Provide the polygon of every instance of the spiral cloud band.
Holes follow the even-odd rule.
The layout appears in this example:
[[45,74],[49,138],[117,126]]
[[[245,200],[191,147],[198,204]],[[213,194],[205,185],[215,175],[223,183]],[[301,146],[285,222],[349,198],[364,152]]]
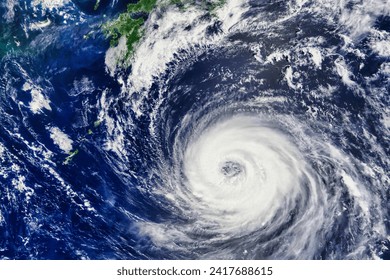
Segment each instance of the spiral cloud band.
[[[273,130],[260,120],[253,117],[240,116],[216,124],[202,133],[202,135],[190,142],[186,148],[184,159],[184,173],[187,179],[187,187],[196,198],[204,205],[203,209],[199,209],[202,216],[206,216],[218,223],[222,231],[232,232],[242,229],[243,231],[256,229],[259,225],[266,225],[275,215],[277,210],[295,200],[304,177],[308,176],[304,161],[295,147],[279,132]],[[311,182],[316,180],[310,177]]]
[[[146,178],[136,186],[158,214],[146,217],[139,215],[134,224],[134,231],[155,249],[147,252],[157,256],[162,252],[170,258],[295,259],[354,259],[383,257],[389,245],[385,219],[388,187],[386,143],[388,132],[378,116],[384,111],[388,80],[387,64],[382,64],[373,77],[365,65],[374,65],[369,58],[374,49],[366,50],[357,42],[365,36],[382,47],[382,38],[386,37],[379,24],[380,17],[379,6],[388,11],[381,0],[377,0],[375,5],[351,6],[340,0],[336,6],[333,1],[282,1],[276,6],[263,1],[228,1],[216,14],[216,20],[202,20],[202,10],[190,6],[188,10],[168,9],[165,18],[156,16],[154,25],[149,26],[150,36],[146,37],[135,54],[133,72],[125,79],[123,92],[136,117],[131,117],[132,125],[117,129],[125,131],[148,122],[146,134],[151,138],[137,148],[148,162],[145,167]],[[372,19],[363,18],[367,24],[365,31],[355,27],[363,11],[371,11]],[[312,21],[313,17],[322,19],[321,24]],[[145,61],[144,57],[156,57]]]
[[[231,113],[218,116],[210,114],[193,122],[187,119],[181,122],[172,147],[173,169],[161,171],[164,189],[159,189],[156,194],[162,194],[168,202],[185,221],[179,223],[175,222],[159,223],[141,222],[138,227],[142,233],[148,235],[156,245],[184,253],[197,253],[202,258],[235,258],[310,259],[316,256],[330,234],[340,234],[366,227],[375,220],[367,206],[371,200],[356,169],[356,163],[352,163],[343,152],[309,132],[307,124],[302,124],[297,119],[283,115],[270,117],[263,114],[246,113]],[[362,242],[368,242],[366,238],[356,237],[353,247]],[[161,163],[162,170],[168,167],[167,163]],[[354,248],[350,253],[351,259],[356,252]],[[219,248],[215,252],[209,248]],[[360,216],[355,221],[353,216]],[[345,204],[346,199],[351,205]]]

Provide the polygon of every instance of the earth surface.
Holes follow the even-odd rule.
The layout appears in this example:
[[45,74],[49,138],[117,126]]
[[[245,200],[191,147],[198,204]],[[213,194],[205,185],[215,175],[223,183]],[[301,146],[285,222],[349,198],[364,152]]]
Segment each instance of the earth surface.
[[386,0],[236,0],[218,1],[28,0],[2,0],[0,4],[0,259],[390,259],[390,192],[389,185],[390,157],[390,3]]

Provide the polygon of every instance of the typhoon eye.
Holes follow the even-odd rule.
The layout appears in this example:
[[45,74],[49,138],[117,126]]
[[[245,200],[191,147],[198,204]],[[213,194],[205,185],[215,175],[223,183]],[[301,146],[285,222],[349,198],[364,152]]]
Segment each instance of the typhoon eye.
[[221,173],[225,176],[229,178],[237,176],[241,173],[244,172],[244,167],[238,163],[233,161],[227,161],[223,163],[220,169]]

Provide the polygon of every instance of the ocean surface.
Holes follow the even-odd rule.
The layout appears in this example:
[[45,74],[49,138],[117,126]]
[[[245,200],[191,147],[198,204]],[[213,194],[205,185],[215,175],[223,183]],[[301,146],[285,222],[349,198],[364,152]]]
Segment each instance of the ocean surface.
[[390,156],[390,4],[388,0],[284,0],[278,1],[230,0],[210,13],[200,1],[191,1],[183,7],[159,4],[146,18],[143,37],[136,45],[134,54],[123,64],[126,45],[124,38],[112,47],[101,26],[125,11],[128,3],[137,1],[102,0],[95,10],[96,1],[78,0],[2,0],[0,4],[0,259],[390,259]]

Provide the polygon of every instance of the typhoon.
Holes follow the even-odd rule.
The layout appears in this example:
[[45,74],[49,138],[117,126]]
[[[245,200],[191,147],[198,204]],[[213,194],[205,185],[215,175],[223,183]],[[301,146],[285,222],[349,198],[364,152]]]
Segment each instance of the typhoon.
[[0,259],[309,259],[390,259],[390,108],[390,4],[388,0],[283,0],[273,1],[251,0],[100,0],[33,0],[3,0],[0,8]]

